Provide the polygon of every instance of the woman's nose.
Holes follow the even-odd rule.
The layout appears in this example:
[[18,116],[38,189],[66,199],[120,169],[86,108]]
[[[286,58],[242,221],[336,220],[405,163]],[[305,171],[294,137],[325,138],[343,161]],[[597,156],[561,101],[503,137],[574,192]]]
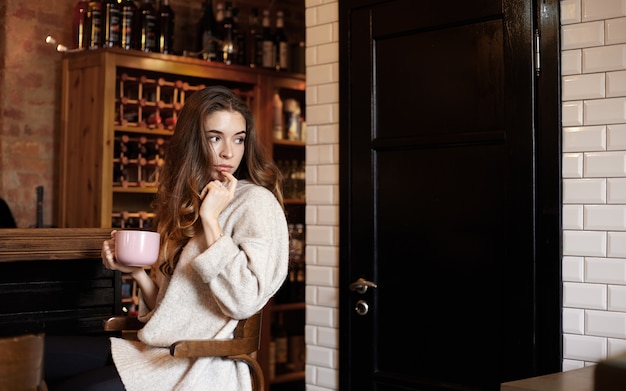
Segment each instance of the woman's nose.
[[232,152],[229,146],[224,146],[224,148],[222,150],[220,155],[225,158],[229,158],[232,157]]

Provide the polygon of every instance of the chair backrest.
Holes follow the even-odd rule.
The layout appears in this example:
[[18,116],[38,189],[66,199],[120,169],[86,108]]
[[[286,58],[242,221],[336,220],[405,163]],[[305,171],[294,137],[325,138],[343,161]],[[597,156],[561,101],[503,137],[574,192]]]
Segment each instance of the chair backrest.
[[[245,362],[249,366],[252,378],[253,391],[265,391],[265,382],[262,368],[256,359],[256,355],[259,348],[262,325],[262,311],[259,312],[247,319],[240,320],[234,330],[232,339],[194,340],[183,340],[173,343],[170,347],[170,354],[175,357],[186,358],[209,357],[225,357],[233,360]],[[143,325],[136,317],[124,316],[114,316],[104,321],[104,330],[109,331],[138,330]]]
[[233,333],[233,339],[223,340],[185,340],[176,342],[170,346],[170,354],[175,357],[206,357],[213,356],[226,357],[233,360],[245,362],[249,366],[252,378],[253,390],[258,391],[265,391],[265,386],[264,377],[262,369],[256,358],[256,353],[259,348],[262,322],[262,313],[261,311],[247,319],[240,320]]
[[47,390],[43,377],[44,341],[45,336],[42,332],[41,334],[30,334],[12,337],[0,338],[0,391],[40,391]]

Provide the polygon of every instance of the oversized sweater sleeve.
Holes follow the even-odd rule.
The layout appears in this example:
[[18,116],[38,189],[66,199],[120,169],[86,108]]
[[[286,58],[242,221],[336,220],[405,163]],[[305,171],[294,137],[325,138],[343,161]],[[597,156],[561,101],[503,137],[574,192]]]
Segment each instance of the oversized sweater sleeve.
[[210,286],[210,291],[224,315],[237,319],[247,318],[261,309],[280,287],[287,276],[288,266],[288,251],[289,239],[285,214],[275,197],[265,188],[244,182],[239,189],[232,203],[219,216],[225,235],[195,258],[192,265],[202,280]]

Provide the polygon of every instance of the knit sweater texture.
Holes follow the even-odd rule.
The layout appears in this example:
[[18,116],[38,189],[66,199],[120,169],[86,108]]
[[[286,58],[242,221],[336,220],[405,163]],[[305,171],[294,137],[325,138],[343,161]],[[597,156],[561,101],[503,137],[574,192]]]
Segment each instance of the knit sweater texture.
[[200,339],[231,338],[238,321],[249,317],[262,309],[281,286],[287,275],[289,239],[285,214],[273,194],[262,187],[241,179],[238,184],[233,201],[220,214],[219,219],[224,235],[209,247],[202,234],[193,237],[182,251],[179,262],[172,276],[163,275],[155,266],[150,272],[155,273],[159,291],[155,308],[149,311],[140,296],[138,317],[146,324],[137,334],[139,341],[111,337],[112,356],[127,391],[193,391],[197,390],[242,391],[251,389],[250,373],[246,363],[220,358],[185,359],[172,357],[169,353],[169,346],[174,342],[185,339]]

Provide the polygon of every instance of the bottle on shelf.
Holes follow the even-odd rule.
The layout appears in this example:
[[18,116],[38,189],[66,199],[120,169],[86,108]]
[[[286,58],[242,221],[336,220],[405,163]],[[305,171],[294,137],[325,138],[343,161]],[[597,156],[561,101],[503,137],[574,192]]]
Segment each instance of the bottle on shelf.
[[85,27],[86,47],[90,49],[96,49],[102,47],[102,3],[98,0],[90,0],[88,4]]
[[102,47],[120,47],[121,43],[120,36],[121,25],[120,24],[120,6],[117,0],[102,0]]
[[[223,11],[224,16],[222,24],[223,28],[221,50],[222,56],[221,61],[227,64],[234,64],[234,58],[236,55],[236,50],[234,36],[234,25],[232,3],[231,1],[226,1]],[[218,14],[219,12],[219,6],[218,8]]]
[[284,322],[284,313],[281,311],[276,313],[277,317],[276,322],[273,322],[272,327],[272,335],[275,346],[275,355],[274,359],[275,363],[275,371],[277,375],[287,371],[288,357],[288,334]]
[[275,57],[274,39],[271,28],[270,19],[270,12],[267,8],[263,10],[262,25],[262,68],[274,68],[276,56]]
[[300,122],[301,110],[300,105],[297,100],[289,98],[284,101],[283,112],[284,110],[284,118],[285,138],[289,140],[296,141],[301,141],[301,120]]
[[274,33],[274,45],[276,56],[275,62],[275,66],[276,70],[281,71],[288,71],[289,45],[288,41],[287,36],[284,29],[284,13],[281,9],[276,12],[276,21]]
[[172,54],[173,50],[174,28],[175,16],[174,12],[169,4],[169,0],[162,0],[157,14],[158,32],[158,39],[157,37],[159,52],[167,54]]
[[86,28],[86,23],[89,1],[85,0],[79,0],[75,5],[73,11],[73,48],[78,49],[83,49],[87,48],[87,42],[88,40],[85,34]]
[[240,22],[240,11],[238,7],[232,7],[233,29],[233,36],[235,48],[235,52],[234,61],[237,65],[246,65],[246,45],[247,41],[246,38],[246,33],[242,26]]
[[275,91],[273,97],[273,101],[272,105],[273,109],[273,135],[274,139],[279,140],[284,138],[283,133],[284,133],[283,116],[283,102],[278,91]]
[[288,227],[289,245],[289,260],[290,264],[293,261],[295,252],[294,239],[295,228],[295,224],[291,223],[288,223]]
[[290,239],[290,257],[293,262],[298,263],[302,263],[304,254],[304,244],[305,240],[304,231],[304,224],[300,223],[295,224],[293,233]]
[[135,18],[137,14],[137,8],[135,2],[132,0],[123,0],[120,5],[120,46],[126,50],[135,49],[135,32],[134,28],[135,22]]
[[305,190],[306,176],[305,165],[305,161],[301,161],[298,165],[295,172],[294,179],[294,183],[293,198],[300,200],[305,200],[306,188]]
[[204,11],[198,25],[198,51],[201,52],[201,58],[208,61],[217,61],[217,27],[213,9],[213,5],[212,0],[207,0],[204,4]]
[[294,301],[301,302],[305,301],[306,281],[305,282],[306,264],[303,262],[297,264],[296,276],[296,280],[295,284],[296,288],[296,296]]
[[144,0],[138,11],[138,26],[137,30],[138,34],[138,42],[137,49],[146,52],[158,52],[157,35],[157,15],[152,0]]
[[286,196],[287,198],[296,199],[303,199],[304,189],[305,176],[304,167],[304,162],[299,164],[297,160],[293,159],[291,163],[289,171],[290,183],[290,192]]
[[263,54],[263,37],[261,33],[261,27],[259,17],[258,8],[252,8],[249,15],[246,47],[247,51],[246,61],[249,66],[253,68],[262,66]]
[[215,11],[216,33],[215,37],[217,40],[217,56],[216,60],[222,62],[224,58],[224,53],[223,42],[225,34],[225,28],[224,24],[225,20],[225,7],[224,2],[217,2],[216,5]]
[[291,72],[304,74],[306,70],[305,60],[305,56],[306,46],[304,41],[298,41],[290,44],[290,56],[289,71]]

